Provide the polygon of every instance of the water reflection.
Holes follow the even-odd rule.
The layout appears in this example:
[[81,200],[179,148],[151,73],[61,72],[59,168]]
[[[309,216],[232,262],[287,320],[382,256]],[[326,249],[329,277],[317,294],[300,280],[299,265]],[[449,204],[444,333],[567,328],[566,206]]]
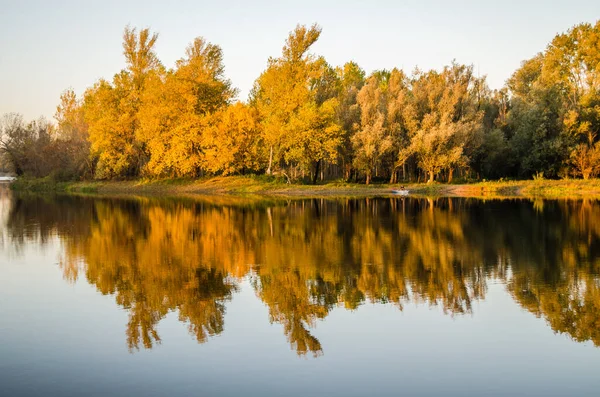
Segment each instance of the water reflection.
[[65,196],[57,197],[13,196],[5,220],[9,238],[18,245],[33,239],[42,243],[58,234],[63,246],[60,262],[65,278],[71,282],[83,276],[102,293],[114,295],[116,302],[128,311],[127,342],[130,349],[149,348],[161,341],[156,325],[172,310],[200,343],[224,331],[226,306],[244,277],[249,278],[258,298],[268,307],[271,322],[282,324],[286,338],[298,354],[322,355],[323,346],[311,331],[317,321],[326,318],[333,308],[340,306],[352,310],[366,302],[395,304],[400,310],[408,301],[441,306],[448,315],[472,314],[474,300],[485,299],[488,282],[502,282],[519,306],[546,320],[553,331],[567,334],[576,341],[590,341],[600,347],[600,203],[589,201],[547,201],[542,204],[529,201],[484,201],[460,199],[406,199],[398,198],[257,202],[235,199],[234,204],[221,199],[118,199]]

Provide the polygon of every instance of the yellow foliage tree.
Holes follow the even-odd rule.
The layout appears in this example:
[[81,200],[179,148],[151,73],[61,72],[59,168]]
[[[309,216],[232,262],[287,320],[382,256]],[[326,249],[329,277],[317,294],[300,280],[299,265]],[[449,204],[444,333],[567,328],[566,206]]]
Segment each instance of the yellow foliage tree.
[[[221,169],[213,163],[214,157],[212,151],[216,143],[214,129],[218,127],[222,113],[236,93],[224,75],[223,57],[221,48],[200,37],[195,39],[186,51],[186,57],[178,61],[175,69],[162,73],[155,73],[149,78],[139,118],[141,126],[138,137],[146,146],[150,156],[146,169],[147,173],[154,176],[200,176],[204,171],[215,172]],[[222,148],[222,154],[228,148]]]
[[265,162],[266,154],[262,144],[257,113],[256,109],[238,101],[216,114],[216,122],[209,127],[204,135],[204,168],[208,171],[214,173],[220,172],[224,175],[236,173],[244,173],[248,171],[259,171]]
[[464,151],[465,146],[482,127],[482,113],[479,109],[476,96],[479,80],[473,76],[473,67],[454,63],[449,67],[445,67],[442,72],[430,71],[426,73],[417,71],[411,79],[411,95],[406,97],[408,102],[404,120],[411,136],[410,151],[416,154],[421,168],[430,175],[428,182],[433,182],[436,175],[443,169],[448,169],[448,181],[452,181],[452,174],[455,167],[464,166],[466,162]]
[[123,49],[127,64],[127,68],[114,76],[112,84],[103,79],[85,93],[85,119],[89,127],[89,136],[92,154],[98,157],[96,177],[101,178],[109,178],[139,175],[141,170],[148,159],[144,144],[138,139],[139,131],[139,120],[138,115],[148,75],[162,68],[154,50],[158,35],[150,33],[148,29],[137,30],[126,27],[123,36]]
[[280,58],[270,58],[268,67],[256,81],[251,97],[251,102],[259,111],[263,132],[263,138],[269,149],[269,161],[266,173],[271,173],[275,167],[300,166],[302,170],[312,172],[315,184],[323,160],[335,160],[342,136],[340,127],[336,122],[336,112],[338,104],[336,97],[337,79],[335,72],[322,57],[317,58],[308,52],[310,48],[318,39],[322,29],[315,24],[309,28],[299,25],[288,37]]

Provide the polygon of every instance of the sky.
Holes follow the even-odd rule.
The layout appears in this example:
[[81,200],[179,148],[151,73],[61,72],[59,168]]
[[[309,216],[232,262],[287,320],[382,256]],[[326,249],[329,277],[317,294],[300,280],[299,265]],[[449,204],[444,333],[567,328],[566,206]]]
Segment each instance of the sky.
[[440,69],[455,59],[458,63],[473,64],[478,75],[486,75],[490,88],[501,88],[520,63],[544,49],[555,35],[581,22],[595,23],[600,17],[600,0],[443,1],[326,0],[266,1],[175,1],[134,0],[128,1],[0,0],[0,113],[19,112],[26,118],[53,117],[61,92],[71,87],[79,95],[101,78],[109,79],[125,66],[121,43],[123,30],[126,25],[141,28],[147,27],[160,34],[156,49],[164,66],[172,67],[177,59],[182,58],[186,47],[196,37],[201,36],[223,48],[227,76],[240,91],[239,99],[246,100],[254,81],[265,68],[269,57],[279,56],[287,35],[298,24],[319,24],[323,29],[321,37],[313,47],[313,53],[324,56],[335,67],[353,59],[369,73],[377,69],[398,67],[410,72],[417,66],[421,69]]

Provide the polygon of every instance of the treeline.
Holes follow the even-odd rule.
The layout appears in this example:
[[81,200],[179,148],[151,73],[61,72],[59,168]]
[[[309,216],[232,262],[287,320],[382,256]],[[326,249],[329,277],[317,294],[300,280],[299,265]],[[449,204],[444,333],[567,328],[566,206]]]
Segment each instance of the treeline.
[[257,79],[246,103],[235,101],[237,91],[226,76],[221,48],[197,37],[174,67],[167,70],[154,52],[158,34],[126,27],[122,40],[127,67],[109,80],[99,80],[78,99],[71,89],[62,94],[53,125],[43,119],[27,124],[17,114],[5,115],[0,128],[0,150],[17,175],[54,176],[62,179],[160,177],[187,177],[255,173],[276,174],[289,181],[335,179],[354,181],[451,181],[455,175],[465,179],[529,178],[533,176],[590,178],[600,173],[600,73],[600,23],[577,25],[566,33],[557,35],[543,52],[524,62],[500,90],[489,90],[484,77],[477,76],[472,66],[453,62],[441,70],[405,72],[397,68],[366,73],[354,61],[335,68],[309,50],[321,34],[320,26],[299,26],[289,34],[279,58],[270,58],[266,69]]

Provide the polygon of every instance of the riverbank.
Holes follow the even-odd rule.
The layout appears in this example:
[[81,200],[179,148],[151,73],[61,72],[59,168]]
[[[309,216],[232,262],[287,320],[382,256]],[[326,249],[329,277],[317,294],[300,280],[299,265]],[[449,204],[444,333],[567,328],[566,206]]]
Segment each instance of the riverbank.
[[[283,181],[263,176],[231,176],[229,177],[215,177],[195,180],[189,179],[113,181],[69,182],[55,182],[49,179],[21,179],[14,182],[12,188],[18,191],[83,193],[107,195],[188,195],[192,194],[211,195],[254,195],[303,198],[316,197],[363,197],[392,195],[392,189],[398,189],[400,185],[378,184],[369,185],[341,182],[331,182],[315,185],[288,184]],[[586,180],[540,180],[481,182],[469,184],[406,184],[405,188],[414,196],[452,197],[509,198],[582,198],[600,199],[600,179]]]
[[110,195],[116,194],[157,195],[187,195],[191,194],[212,195],[251,195],[309,197],[346,196],[358,197],[384,195],[390,194],[392,188],[387,185],[369,185],[340,182],[331,182],[315,185],[289,184],[280,179],[264,176],[230,176],[198,179],[132,180],[124,181],[55,182],[47,178],[39,179],[19,179],[12,184],[12,189],[18,191],[82,193]]

